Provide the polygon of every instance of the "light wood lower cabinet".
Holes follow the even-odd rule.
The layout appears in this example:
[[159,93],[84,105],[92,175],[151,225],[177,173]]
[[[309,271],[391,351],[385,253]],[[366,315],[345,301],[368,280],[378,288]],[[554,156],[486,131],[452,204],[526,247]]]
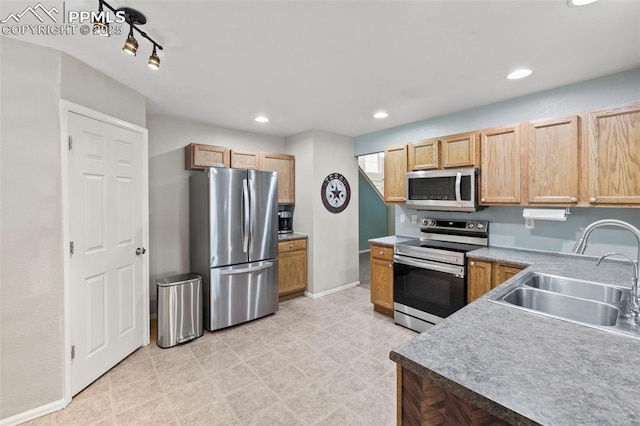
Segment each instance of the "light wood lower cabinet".
[[496,287],[526,268],[524,266],[508,264],[500,262],[491,262],[472,258],[468,258],[467,263],[467,303],[471,303],[492,289]]
[[370,279],[371,301],[376,311],[389,316],[393,316],[393,247],[375,244],[370,244],[370,271],[371,275]]
[[303,294],[307,287],[307,238],[300,239],[280,241],[279,244],[278,269],[279,277],[279,296],[282,298],[294,297]]

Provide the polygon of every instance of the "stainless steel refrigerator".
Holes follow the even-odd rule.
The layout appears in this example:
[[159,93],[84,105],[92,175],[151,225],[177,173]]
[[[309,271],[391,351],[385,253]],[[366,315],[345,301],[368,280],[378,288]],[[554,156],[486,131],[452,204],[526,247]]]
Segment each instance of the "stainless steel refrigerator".
[[278,259],[277,174],[273,172],[223,168],[210,168],[190,177],[190,256],[191,270],[203,276],[203,295],[204,325],[209,330],[216,330],[258,318],[275,312],[278,308]]

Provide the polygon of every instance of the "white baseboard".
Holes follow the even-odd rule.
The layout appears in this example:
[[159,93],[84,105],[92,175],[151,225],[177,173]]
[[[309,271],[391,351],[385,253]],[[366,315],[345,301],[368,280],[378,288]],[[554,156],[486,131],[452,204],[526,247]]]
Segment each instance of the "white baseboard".
[[370,249],[365,249],[367,250],[363,250],[359,251],[359,254],[367,253],[370,252]]
[[355,287],[360,284],[360,281],[356,281],[351,283],[319,293],[310,293],[306,291],[305,291],[304,295],[310,298],[315,299],[335,293],[351,288]]
[[1,420],[0,421],[0,426],[12,426],[21,424],[60,410],[64,408],[65,404],[63,399],[38,407]]

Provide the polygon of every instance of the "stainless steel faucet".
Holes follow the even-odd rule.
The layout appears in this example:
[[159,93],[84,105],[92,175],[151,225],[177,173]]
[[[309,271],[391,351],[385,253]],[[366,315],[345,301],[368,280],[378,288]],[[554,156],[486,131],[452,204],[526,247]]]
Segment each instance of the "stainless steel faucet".
[[[632,279],[632,287],[629,300],[627,306],[626,316],[635,322],[640,324],[640,307],[638,291],[638,285],[640,262],[640,230],[627,222],[613,219],[605,219],[594,222],[587,226],[574,246],[572,250],[574,253],[583,254],[587,246],[587,241],[592,231],[603,226],[613,226],[622,228],[628,230],[636,237],[638,245],[637,258],[636,262],[626,256],[622,255],[634,264],[634,275]],[[606,257],[613,255],[618,253],[609,253],[599,259],[597,265]]]
[[638,294],[638,290],[639,268],[638,264],[629,257],[620,253],[611,252],[604,255],[599,258],[596,264],[598,267],[602,260],[608,257],[617,256],[622,257],[630,262],[634,268],[634,275],[632,279],[632,287],[626,309],[625,316],[636,323],[640,323],[640,297]]

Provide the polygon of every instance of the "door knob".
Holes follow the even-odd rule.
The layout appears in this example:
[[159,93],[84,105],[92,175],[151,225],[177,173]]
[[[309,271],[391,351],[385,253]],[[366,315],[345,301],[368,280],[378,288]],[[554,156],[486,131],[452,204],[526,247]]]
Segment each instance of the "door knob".
[[135,252],[137,256],[138,255],[144,254],[146,253],[146,249],[144,248],[137,248]]

